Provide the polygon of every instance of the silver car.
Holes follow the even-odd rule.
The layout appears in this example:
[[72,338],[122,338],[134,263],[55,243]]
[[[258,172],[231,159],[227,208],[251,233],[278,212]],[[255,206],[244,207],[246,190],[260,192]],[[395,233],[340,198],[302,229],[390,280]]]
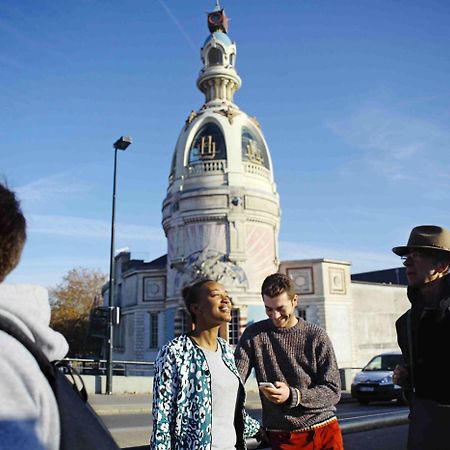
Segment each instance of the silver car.
[[401,387],[393,383],[392,378],[394,368],[399,364],[403,364],[403,358],[401,352],[390,352],[377,355],[371,359],[367,365],[360,372],[355,375],[351,388],[352,397],[356,399],[362,404],[367,404],[371,401],[382,400],[397,400],[400,404],[405,404],[405,398]]

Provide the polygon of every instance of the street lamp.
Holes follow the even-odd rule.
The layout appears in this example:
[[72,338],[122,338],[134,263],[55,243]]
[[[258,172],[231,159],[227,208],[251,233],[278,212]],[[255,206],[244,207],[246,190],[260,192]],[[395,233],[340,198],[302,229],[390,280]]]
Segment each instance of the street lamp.
[[107,395],[112,395],[112,374],[113,340],[114,325],[113,316],[115,317],[114,296],[115,272],[114,245],[115,241],[115,210],[116,186],[117,150],[125,151],[132,142],[131,136],[121,136],[113,145],[115,150],[114,155],[113,187],[112,206],[111,233],[110,258],[109,287],[109,300],[108,305],[109,309],[108,320],[108,332],[107,339],[108,343],[107,350],[107,367],[106,390]]

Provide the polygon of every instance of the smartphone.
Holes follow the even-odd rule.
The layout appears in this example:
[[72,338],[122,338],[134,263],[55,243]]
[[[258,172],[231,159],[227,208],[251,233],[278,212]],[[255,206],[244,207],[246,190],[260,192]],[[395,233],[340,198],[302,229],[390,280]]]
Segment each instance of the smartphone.
[[273,383],[269,382],[259,382],[259,387],[261,387],[266,388],[264,387],[274,388],[274,389],[276,388]]

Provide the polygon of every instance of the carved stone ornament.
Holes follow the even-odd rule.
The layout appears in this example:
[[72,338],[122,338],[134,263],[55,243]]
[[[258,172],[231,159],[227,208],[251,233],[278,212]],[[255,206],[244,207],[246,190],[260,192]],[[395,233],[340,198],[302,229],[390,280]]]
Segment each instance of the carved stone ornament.
[[186,118],[186,123],[189,124],[191,124],[193,120],[197,117],[197,113],[193,110],[192,110],[189,115],[187,119]]
[[248,283],[247,277],[243,269],[231,260],[226,254],[211,250],[203,249],[203,250],[191,253],[184,261],[183,265],[176,266],[177,272],[175,279],[175,288],[180,289],[187,285],[203,279],[211,279],[220,282],[226,286],[247,287]]
[[185,122],[185,132],[189,126],[194,120],[196,118],[202,114],[204,113],[202,112],[197,112],[193,110],[192,110],[187,118]]
[[230,125],[232,124],[235,117],[240,114],[240,111],[234,108],[229,107],[226,109],[222,109],[216,112],[226,117],[229,121]]
[[255,116],[251,117],[250,116],[250,120],[260,129],[261,129],[261,126],[259,122]]
[[236,109],[232,108],[228,108],[225,114],[229,121],[230,125],[234,122],[233,121],[234,117],[235,117],[241,113]]

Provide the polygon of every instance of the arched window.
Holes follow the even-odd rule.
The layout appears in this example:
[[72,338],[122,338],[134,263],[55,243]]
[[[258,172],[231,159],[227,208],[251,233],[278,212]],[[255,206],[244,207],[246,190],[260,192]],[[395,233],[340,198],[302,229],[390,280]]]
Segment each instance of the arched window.
[[169,177],[170,181],[175,176],[176,164],[176,150],[175,150],[172,157],[171,167]]
[[242,157],[243,161],[248,161],[257,164],[262,165],[270,170],[268,157],[267,150],[262,139],[258,133],[252,130],[248,127],[242,127],[242,137],[241,141],[242,145]]
[[189,163],[194,163],[199,161],[218,160],[226,159],[226,151],[225,140],[221,130],[215,123],[207,123],[201,127],[195,136],[192,143],[189,155]]
[[208,65],[222,65],[223,63],[223,55],[221,50],[217,48],[214,47],[209,50],[208,55]]

